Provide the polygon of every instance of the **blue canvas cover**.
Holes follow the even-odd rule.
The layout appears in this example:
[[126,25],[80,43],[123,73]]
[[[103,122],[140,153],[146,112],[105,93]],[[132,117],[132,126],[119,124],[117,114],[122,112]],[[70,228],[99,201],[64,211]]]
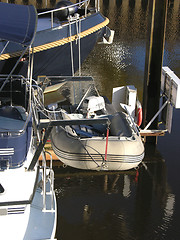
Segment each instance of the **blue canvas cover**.
[[35,7],[31,5],[25,6],[26,5],[21,5],[4,3],[0,2],[0,39],[14,42],[22,44],[29,45],[33,39],[35,35],[37,22],[37,13]]

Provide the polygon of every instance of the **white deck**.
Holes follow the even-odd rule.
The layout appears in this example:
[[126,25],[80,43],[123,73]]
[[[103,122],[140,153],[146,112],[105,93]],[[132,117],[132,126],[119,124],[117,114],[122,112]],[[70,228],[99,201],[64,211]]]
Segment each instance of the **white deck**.
[[5,191],[4,192],[4,193],[0,195],[0,203],[8,202],[21,201],[29,201],[31,197],[34,190],[34,187],[36,179],[37,172],[37,168],[34,169],[36,170],[31,171],[27,171],[27,169],[29,165],[34,153],[34,149],[30,148],[28,153],[27,155],[27,159],[24,164],[24,165],[18,168],[11,169],[7,169],[5,170],[0,172],[0,178],[1,182],[0,182]]
[[[46,198],[46,210],[42,210],[43,202],[43,196],[41,192],[41,189],[38,188],[30,208],[30,215],[28,224],[24,239],[25,240],[29,240],[29,239],[33,240],[42,239],[54,239],[55,235],[56,227],[57,216],[56,215],[56,201],[55,194],[52,195],[47,193]],[[53,196],[53,207],[51,210],[51,196]],[[49,189],[49,182],[47,184]],[[49,190],[48,188],[48,192],[50,193]]]
[[[56,200],[54,192],[50,192],[50,184],[49,180],[46,184],[47,193],[46,196],[46,210],[43,209],[43,197],[42,190],[39,186],[36,190],[32,203],[30,204],[13,205],[3,206],[0,207],[0,224],[1,228],[0,235],[0,239],[6,239],[27,240],[50,239],[54,239],[55,235],[57,218],[56,213]],[[41,174],[39,179],[41,181]],[[17,194],[16,198],[19,199]],[[1,196],[2,198],[2,193]]]

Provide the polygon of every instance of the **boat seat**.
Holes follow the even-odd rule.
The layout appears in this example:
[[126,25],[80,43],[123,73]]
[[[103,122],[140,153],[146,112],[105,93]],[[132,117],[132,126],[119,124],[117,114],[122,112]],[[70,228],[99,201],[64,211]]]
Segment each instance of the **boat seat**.
[[5,106],[0,108],[0,130],[4,131],[11,131],[18,130],[16,131],[22,130],[26,119],[26,115],[25,110],[23,107],[19,106],[16,107],[12,106]]
[[94,136],[98,136],[98,133],[95,132],[92,126],[80,125],[76,126],[78,125],[74,125],[73,127],[72,125],[73,130],[75,130],[76,134],[81,137],[88,137],[90,138]]
[[81,137],[86,137],[90,138],[93,137],[93,134],[90,133],[79,129],[77,129],[75,130],[77,135]]
[[[94,124],[93,126],[92,124],[93,131],[97,132],[98,134],[102,136],[103,134],[105,136],[107,133],[107,124]],[[99,118],[108,118],[111,122],[111,120],[113,116],[110,114],[106,115],[96,116]]]

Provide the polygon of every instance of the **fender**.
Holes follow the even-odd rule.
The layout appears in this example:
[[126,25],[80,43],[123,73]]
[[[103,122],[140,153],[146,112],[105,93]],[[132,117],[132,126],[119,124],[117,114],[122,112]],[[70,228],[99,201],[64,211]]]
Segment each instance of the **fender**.
[[135,121],[138,126],[140,126],[142,123],[142,106],[139,100],[137,100],[136,103],[136,109],[135,113],[136,121]]

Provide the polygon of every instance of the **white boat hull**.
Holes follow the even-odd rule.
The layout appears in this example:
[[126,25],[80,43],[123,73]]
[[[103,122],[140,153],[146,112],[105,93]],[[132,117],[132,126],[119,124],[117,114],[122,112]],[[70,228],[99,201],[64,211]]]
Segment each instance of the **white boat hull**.
[[[0,239],[8,240],[10,239],[23,240],[21,239],[27,240],[32,239],[30,240],[43,239],[54,239],[55,235],[56,225],[56,218],[57,220],[56,211],[56,202],[55,193],[50,190],[50,183],[48,179],[46,186],[47,191],[46,196],[45,203],[46,209],[43,209],[44,205],[43,204],[43,198],[42,189],[38,183],[41,181],[42,170],[40,170],[39,179],[36,186],[37,187],[32,197],[32,200],[21,201],[11,202],[7,202],[7,204],[0,202],[0,224],[1,228],[0,235]],[[5,191],[1,197],[4,195],[6,198],[6,193]],[[15,197],[19,197],[17,193]]]
[[108,138],[107,153],[107,157],[105,161],[106,138],[99,137],[89,138],[79,140],[78,138],[72,137],[66,133],[63,129],[59,130],[59,131],[55,133],[51,132],[53,136],[51,140],[53,150],[59,159],[66,165],[76,168],[80,169],[95,170],[128,170],[137,167],[141,162],[144,157],[144,146],[141,140],[140,136],[136,136],[136,138],[128,141],[123,138],[122,140],[117,137],[113,136]]
[[[123,93],[117,89],[113,95],[113,100],[111,104],[105,97],[100,96],[91,77],[68,78],[64,77],[66,84],[63,85],[62,91],[63,95],[67,101],[61,102],[63,103],[49,105],[50,110],[48,113],[51,120],[63,120],[67,120],[69,125],[63,126],[54,126],[51,132],[51,142],[53,150],[63,164],[79,169],[96,170],[108,170],[112,171],[127,170],[137,167],[141,162],[144,156],[144,146],[139,131],[132,115],[135,111],[137,91],[131,86],[123,87]],[[120,95],[124,95],[127,91],[127,96],[123,98],[132,100],[128,104],[120,98]],[[130,114],[128,110],[132,103],[134,101],[134,107]]]
[[[0,106],[0,121],[1,125],[0,132],[0,230],[0,239],[7,240],[13,239],[20,240],[24,239],[28,240],[43,239],[54,239],[56,226],[56,202],[53,188],[54,184],[54,177],[52,167],[50,169],[46,169],[45,159],[43,159],[43,167],[39,166],[38,157],[36,160],[32,169],[30,167],[35,155],[37,148],[37,139],[32,127],[32,121],[34,120],[31,111],[28,113],[24,107],[15,105],[6,105]],[[21,100],[25,98],[23,94],[25,89],[23,80],[25,78],[14,78],[11,78],[11,83],[15,83],[11,88],[16,92],[22,93],[22,99],[14,95],[13,100],[19,99]],[[7,82],[6,91],[0,93],[6,93],[9,86],[9,82]],[[16,90],[14,86],[20,86],[18,90]],[[3,75],[1,79],[5,79]]]

